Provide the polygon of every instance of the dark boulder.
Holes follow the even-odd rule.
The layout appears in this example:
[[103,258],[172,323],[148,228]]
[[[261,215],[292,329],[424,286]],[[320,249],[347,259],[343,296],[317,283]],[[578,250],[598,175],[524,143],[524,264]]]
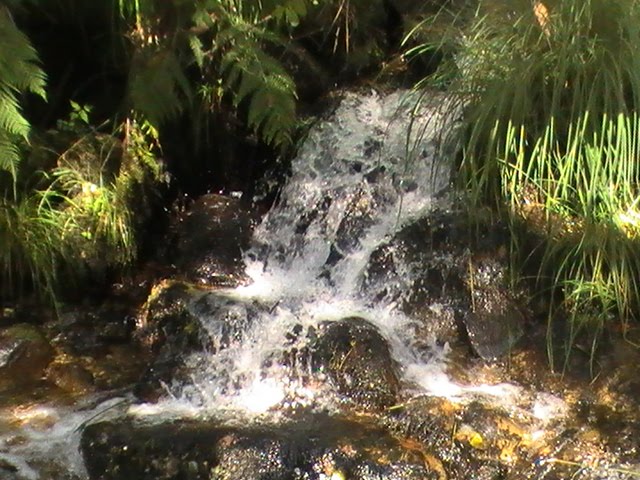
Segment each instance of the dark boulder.
[[[420,460],[408,461],[412,457],[399,442],[380,429],[325,415],[307,415],[281,426],[267,425],[243,429],[218,426],[202,422],[175,422],[151,426],[137,425],[130,419],[88,425],[82,435],[81,448],[90,480],[317,480],[324,478],[363,480],[425,480],[438,478]],[[385,452],[384,459],[375,452]]]
[[186,362],[192,352],[207,351],[210,356],[241,340],[242,336],[261,309],[260,305],[235,298],[223,291],[206,291],[188,284],[173,282],[163,282],[154,288],[146,304],[140,319],[140,329],[137,336],[141,344],[147,349],[151,356],[150,366],[137,386],[136,391],[139,397],[148,401],[152,401],[165,392],[165,386],[175,380],[179,380],[189,374]]
[[485,360],[496,360],[509,352],[523,335],[525,322],[525,308],[518,305],[515,296],[508,291],[504,277],[505,269],[496,259],[486,258],[470,262],[471,267],[467,277],[471,299],[471,309],[463,317],[471,346],[478,355]]
[[484,360],[496,360],[510,351],[524,332],[527,308],[520,292],[514,291],[508,280],[508,261],[506,253],[509,239],[507,230],[499,225],[478,225],[474,230],[462,212],[440,209],[435,209],[425,217],[405,227],[391,240],[374,251],[362,281],[362,289],[370,298],[388,303],[396,302],[404,314],[415,320],[416,344],[429,344],[433,341],[456,343],[467,340],[474,351]]
[[253,301],[246,301],[220,291],[206,292],[191,305],[191,313],[199,318],[210,339],[208,350],[214,354],[234,343],[241,341],[243,335],[249,328],[260,313],[265,311],[265,306]]
[[132,421],[115,423],[105,422],[90,425],[82,432],[81,449],[90,480],[167,480],[174,479],[193,480],[208,479],[216,457],[215,443],[224,435],[224,431],[213,429],[203,423],[181,423],[147,427],[135,426]]
[[193,351],[204,350],[211,340],[206,331],[202,327],[200,320],[190,311],[190,305],[202,292],[187,284],[176,282],[164,281],[153,288],[138,321],[139,328],[135,335],[140,345],[150,354],[150,366],[134,390],[139,397],[148,401],[153,401],[164,391],[163,384],[168,383],[177,376],[184,365],[185,358]]
[[0,391],[20,387],[25,387],[41,380],[44,375],[44,371],[53,358],[54,351],[40,329],[32,325],[26,324],[17,324],[10,327],[0,330]]
[[92,373],[82,366],[79,362],[67,361],[55,361],[49,365],[46,372],[47,380],[55,385],[59,388],[70,393],[79,395],[93,392],[95,390],[94,379]]
[[333,322],[326,322],[322,324],[316,341],[312,348],[313,365],[315,370],[326,373],[331,382],[335,385],[339,393],[363,409],[380,409],[395,405],[399,388],[398,374],[395,363],[391,356],[388,344],[377,328],[365,319],[353,317]]
[[242,259],[243,251],[248,249],[253,226],[253,220],[251,214],[239,199],[213,194],[207,194],[197,199],[179,219],[177,229],[177,243],[175,264],[179,273],[191,282],[211,286],[236,286],[246,281]]

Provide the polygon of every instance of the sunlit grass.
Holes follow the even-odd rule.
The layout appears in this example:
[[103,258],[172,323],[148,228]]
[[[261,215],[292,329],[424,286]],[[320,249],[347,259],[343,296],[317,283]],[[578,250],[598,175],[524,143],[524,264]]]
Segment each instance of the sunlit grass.
[[56,211],[56,217],[62,229],[63,240],[67,239],[77,247],[85,258],[97,255],[109,255],[108,262],[125,264],[135,257],[135,243],[131,212],[126,191],[128,185],[126,173],[121,175],[111,183],[104,181],[102,175],[96,184],[85,178],[78,170],[67,168],[58,168],[53,173],[55,180],[49,188],[50,192],[58,191],[67,193],[59,195],[60,205]]
[[525,128],[509,127],[501,164],[502,194],[512,221],[526,224],[528,232],[535,231],[543,240],[538,277],[542,284],[551,285],[554,293],[561,293],[563,310],[569,318],[569,344],[584,329],[591,331],[593,342],[591,348],[593,353],[600,332],[610,323],[620,323],[624,333],[637,317],[640,270],[640,217],[636,208],[640,198],[640,171],[637,160],[640,156],[640,118],[621,114],[614,118],[605,116],[600,119],[600,132],[589,128],[589,114],[560,130],[553,119],[533,145],[527,145]]
[[65,257],[65,246],[61,241],[62,231],[47,197],[36,195],[14,201],[5,199],[0,202],[0,264],[0,294],[4,296],[19,295],[26,286],[33,285],[38,290],[53,297],[53,289],[57,281],[60,260]]
[[[637,115],[640,100],[640,2],[634,0],[583,0],[553,2],[505,1],[481,1],[476,9],[458,14],[457,34],[447,33],[438,47],[448,55],[434,78],[427,79],[421,84],[443,86],[461,97],[467,106],[464,150],[460,166],[460,183],[471,208],[488,204],[511,222],[516,255],[522,258],[521,245],[529,245],[532,232],[539,240],[538,248],[528,258],[538,263],[537,283],[554,297],[549,319],[567,316],[566,341],[571,345],[581,333],[589,332],[592,354],[603,330],[614,325],[625,333],[637,317],[639,302],[640,248],[640,186],[639,148],[640,122]],[[412,55],[434,45],[414,47]]]

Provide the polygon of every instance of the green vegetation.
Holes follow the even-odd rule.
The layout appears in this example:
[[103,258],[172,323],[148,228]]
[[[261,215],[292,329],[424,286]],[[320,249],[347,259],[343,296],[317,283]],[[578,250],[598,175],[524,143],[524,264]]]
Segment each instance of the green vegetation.
[[[603,1],[599,0],[542,2],[483,0],[475,11],[453,14],[444,10],[439,14],[449,28],[441,29],[438,47],[447,56],[436,75],[423,83],[444,86],[457,94],[467,107],[464,154],[460,166],[462,187],[471,206],[489,205],[511,224],[516,254],[525,265],[536,264],[538,287],[555,297],[550,314],[549,340],[560,317],[568,319],[565,330],[568,345],[573,345],[579,335],[588,334],[593,354],[604,327],[620,327],[626,335],[638,315],[640,266],[639,250],[640,216],[638,212],[640,169],[638,155],[640,128],[637,113],[640,100],[640,2],[632,0]],[[409,53],[419,54],[435,46],[426,42]],[[538,244],[531,244],[532,233]]]
[[[211,165],[198,163],[195,151],[227,168],[231,137],[249,136],[255,144],[277,153],[293,145],[297,127],[296,111],[301,89],[327,88],[333,75],[346,72],[346,79],[373,66],[389,74],[401,63],[383,62],[396,47],[399,13],[388,0],[250,0],[114,0],[98,4],[77,1],[41,3],[13,1],[0,9],[0,240],[5,247],[0,253],[1,297],[13,297],[23,290],[45,292],[55,298],[57,285],[89,272],[100,277],[134,262],[159,187],[166,177],[157,157],[171,157],[173,172],[182,171],[182,179],[201,176]],[[412,10],[405,27],[422,14],[428,15],[410,33],[404,44],[409,65],[436,72],[417,84],[449,90],[465,107],[464,152],[460,162],[461,181],[469,205],[487,207],[512,225],[515,256],[525,273],[534,270],[539,290],[552,298],[549,324],[550,340],[562,326],[569,345],[586,332],[595,350],[600,333],[610,325],[630,333],[640,307],[638,295],[640,221],[638,156],[640,73],[640,2],[632,0],[539,1],[519,0],[481,0],[473,3],[449,1],[435,15],[433,2]],[[62,53],[35,36],[42,18],[72,19],[73,25],[97,18],[97,35],[78,29],[91,47],[91,70],[74,83],[59,71],[47,72],[45,66]],[[192,150],[175,150],[176,138]]]
[[[251,142],[274,156],[292,146],[297,126],[296,112],[300,83],[312,84],[308,91],[320,91],[331,84],[330,72],[358,71],[380,63],[391,42],[387,32],[390,1],[380,0],[258,0],[106,0],[102,2],[13,0],[0,7],[0,266],[0,300],[11,300],[32,290],[55,300],[61,284],[91,278],[103,278],[135,261],[146,225],[166,174],[163,169],[170,162],[171,173],[182,182],[205,177],[214,161],[229,171],[228,157]],[[398,12],[392,9],[391,16],[397,28]]]

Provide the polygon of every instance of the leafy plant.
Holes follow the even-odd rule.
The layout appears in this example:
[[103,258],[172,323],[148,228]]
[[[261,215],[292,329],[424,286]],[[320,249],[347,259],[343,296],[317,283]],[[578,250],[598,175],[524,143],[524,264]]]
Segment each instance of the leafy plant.
[[[636,208],[639,200],[638,121],[636,113],[640,104],[640,52],[636,47],[640,39],[640,3],[634,0],[541,2],[496,0],[482,1],[474,12],[467,11],[454,26],[464,25],[457,35],[447,34],[441,47],[448,55],[435,77],[422,83],[444,85],[467,105],[465,145],[459,176],[470,206],[491,204],[511,221],[515,245],[528,244],[522,237],[536,232],[541,240],[541,259],[537,277],[540,283],[562,299],[561,310],[569,313],[568,336],[570,344],[585,328],[593,334],[592,352],[602,330],[616,318],[626,333],[640,306],[637,284],[640,262],[637,252]],[[430,46],[422,45],[410,53],[419,54]]]
[[[196,97],[207,108],[215,108],[226,95],[230,95],[232,104],[237,110],[246,107],[247,124],[267,142],[277,146],[289,144],[291,132],[295,125],[295,83],[283,65],[270,51],[286,49],[287,29],[295,27],[308,12],[308,0],[264,1],[242,1],[202,0],[188,4],[176,0],[167,3],[152,0],[129,2],[120,0],[121,12],[135,18],[132,36],[136,41],[137,48],[130,77],[130,92],[133,108],[141,112],[157,125],[177,114]],[[190,83],[185,72],[194,67],[200,72],[200,85]],[[176,17],[172,25],[167,29],[164,16],[169,12]]]
[[38,56],[28,39],[15,25],[7,8],[0,5],[0,171],[5,171],[10,173],[13,183],[16,179],[18,167],[21,157],[18,146],[19,142],[27,142],[30,129],[30,125],[20,110],[19,97],[24,93],[32,93],[46,99],[45,86],[45,74],[38,65]]

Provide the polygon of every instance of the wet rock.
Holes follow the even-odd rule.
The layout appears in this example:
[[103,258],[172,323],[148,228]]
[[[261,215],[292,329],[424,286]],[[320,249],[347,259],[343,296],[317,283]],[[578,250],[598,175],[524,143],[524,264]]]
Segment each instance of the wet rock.
[[175,263],[179,271],[189,281],[211,286],[237,286],[245,281],[242,253],[248,248],[252,230],[252,216],[239,199],[213,194],[207,194],[197,199],[180,219],[177,244],[177,255]]
[[152,356],[151,366],[140,381],[136,390],[141,398],[152,401],[165,391],[163,384],[167,384],[188,374],[185,363],[191,352],[206,351],[211,355],[239,341],[253,320],[263,308],[257,304],[236,299],[222,291],[204,291],[185,283],[164,282],[153,289],[141,318],[141,328],[138,334],[138,338]]
[[[281,480],[319,480],[323,478],[343,478],[357,480],[376,480],[380,479],[411,480],[438,478],[420,461],[409,461],[411,455],[394,439],[378,428],[364,426],[353,422],[321,415],[308,415],[295,422],[280,426],[268,425],[244,429],[223,427],[205,423],[178,422],[152,426],[137,425],[129,419],[116,422],[104,422],[88,426],[82,434],[81,447],[90,480],[201,480],[241,480],[258,479]],[[383,457],[374,452],[385,452]]]
[[0,458],[0,472],[2,472],[2,478],[13,479],[18,478],[17,473],[20,469],[4,458]]
[[505,284],[504,273],[504,267],[494,259],[483,259],[473,264],[468,275],[468,281],[471,298],[471,310],[463,317],[471,346],[478,355],[485,360],[495,360],[510,352],[524,333],[525,319],[524,308],[518,305],[514,296],[510,294]]
[[315,370],[326,373],[340,393],[360,407],[367,409],[379,409],[391,406],[396,402],[399,385],[396,367],[390,353],[388,344],[377,328],[365,319],[354,317],[332,322],[327,322],[321,325],[321,330],[312,349],[313,363]]
[[73,362],[64,362],[54,362],[48,366],[46,373],[47,380],[63,390],[73,394],[83,394],[91,392],[95,389],[93,375],[79,363]]
[[[396,434],[405,438],[417,448],[429,447],[429,453],[424,459],[440,474],[439,478],[446,478],[450,480],[498,480],[506,478],[532,478],[528,476],[506,476],[515,465],[516,450],[524,444],[525,431],[511,421],[507,413],[501,409],[489,407],[480,403],[474,403],[468,407],[456,404],[444,399],[433,397],[424,397],[415,400],[390,414],[383,422]],[[527,469],[530,463],[528,453],[523,455],[523,462],[518,468]]]
[[53,350],[44,335],[37,327],[27,324],[17,324],[0,331],[0,391],[29,385],[38,381],[43,377],[45,369],[53,357]]
[[360,247],[360,242],[366,235],[369,228],[374,225],[380,210],[390,203],[393,198],[397,197],[397,193],[393,187],[390,173],[385,173],[383,168],[375,168],[369,175],[365,175],[362,187],[349,196],[343,216],[336,232],[336,236],[328,262],[329,265],[334,264],[341,258]]
[[195,287],[182,282],[164,281],[154,286],[142,310],[138,323],[139,328],[135,335],[143,346],[154,353],[169,349],[172,353],[187,352],[202,347],[205,333],[201,331],[199,319],[191,312],[189,305],[203,292]]
[[125,308],[114,308],[109,305],[94,307],[89,311],[75,309],[61,312],[58,321],[48,324],[48,334],[52,339],[52,343],[59,352],[73,356],[98,356],[104,353],[111,345],[131,343],[135,326],[135,319],[129,310]]
[[424,218],[409,225],[403,229],[391,240],[377,249],[372,255],[363,280],[363,291],[387,302],[395,302],[406,315],[416,320],[417,339],[426,343],[434,339],[440,342],[454,342],[460,339],[461,326],[460,317],[466,306],[465,296],[464,271],[460,268],[465,255],[465,247],[452,248],[449,244],[449,238],[462,238],[466,241],[469,234],[460,232],[456,226],[455,217],[446,218],[445,214],[434,211]]
[[265,311],[265,306],[253,301],[246,301],[236,298],[231,295],[219,291],[206,293],[193,303],[191,309],[192,313],[200,319],[210,339],[208,350],[214,354],[219,351],[226,348],[231,344],[238,342],[242,339],[243,333],[247,331],[255,319],[260,313]]
[[82,432],[81,449],[90,480],[162,480],[177,479],[192,480],[209,479],[209,473],[215,459],[215,444],[224,435],[223,431],[212,429],[202,424],[179,423],[150,427],[136,427],[130,422],[112,423],[106,422],[90,425]]
[[154,401],[164,390],[163,384],[171,381],[184,365],[184,360],[190,352],[204,350],[211,340],[198,319],[190,310],[190,305],[202,292],[187,284],[176,282],[165,281],[154,287],[144,307],[139,320],[139,329],[136,335],[139,342],[151,355],[151,364],[136,388],[136,395],[148,401]]
[[506,254],[508,235],[502,226],[479,226],[476,231],[471,231],[467,220],[461,212],[436,209],[425,217],[405,227],[391,240],[377,249],[372,256],[363,279],[362,288],[371,297],[398,304],[403,313],[416,321],[416,344],[430,344],[433,340],[452,343],[467,340],[475,352],[484,360],[494,360],[509,352],[524,332],[527,309],[518,292],[514,292],[507,281],[508,264]]

